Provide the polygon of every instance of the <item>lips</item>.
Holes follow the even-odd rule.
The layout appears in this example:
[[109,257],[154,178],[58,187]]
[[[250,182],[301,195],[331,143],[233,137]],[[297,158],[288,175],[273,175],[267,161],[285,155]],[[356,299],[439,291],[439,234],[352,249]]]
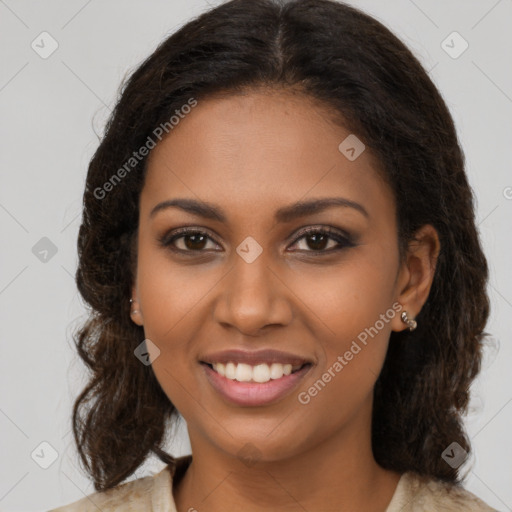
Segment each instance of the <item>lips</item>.
[[269,349],[256,351],[230,350],[214,353],[201,357],[200,363],[202,364],[206,376],[213,389],[228,401],[240,406],[261,406],[277,401],[292,391],[309,371],[313,363],[310,359],[295,354]]

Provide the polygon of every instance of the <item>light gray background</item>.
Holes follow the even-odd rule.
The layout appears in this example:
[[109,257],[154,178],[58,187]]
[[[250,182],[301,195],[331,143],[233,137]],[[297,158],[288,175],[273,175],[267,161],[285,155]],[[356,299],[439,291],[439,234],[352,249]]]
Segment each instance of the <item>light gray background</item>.
[[[0,80],[1,152],[0,220],[2,229],[0,260],[1,395],[0,400],[0,510],[44,510],[73,501],[93,492],[93,486],[77,468],[77,457],[70,432],[71,405],[86,382],[84,368],[72,349],[71,332],[83,318],[84,309],[78,297],[73,278],[77,260],[76,243],[86,168],[98,142],[95,132],[101,134],[122,77],[137,66],[166,35],[214,3],[201,0],[154,0],[146,1],[96,0],[40,1],[0,0]],[[512,200],[511,149],[512,101],[511,38],[512,0],[395,0],[388,2],[365,0],[350,2],[380,19],[407,43],[429,71],[451,109],[467,159],[467,172],[478,199],[478,225],[491,268],[490,293],[493,311],[487,329],[491,334],[483,371],[474,385],[471,412],[466,422],[474,445],[473,469],[464,485],[499,510],[512,510],[512,446],[509,429],[512,424],[511,347],[512,318],[511,229]],[[51,56],[43,60],[30,46],[43,30],[49,32],[60,46]],[[470,46],[459,58],[453,58],[441,47],[444,40],[456,30]],[[45,264],[32,253],[33,246],[43,237],[48,237],[58,250]],[[52,455],[43,441],[55,448],[59,458],[47,469],[43,469],[30,457],[36,448],[41,462]],[[185,429],[170,449],[176,456],[190,452]],[[160,469],[164,465],[153,458],[136,472],[135,478]],[[452,53],[462,48],[461,41],[450,37],[447,41]]]

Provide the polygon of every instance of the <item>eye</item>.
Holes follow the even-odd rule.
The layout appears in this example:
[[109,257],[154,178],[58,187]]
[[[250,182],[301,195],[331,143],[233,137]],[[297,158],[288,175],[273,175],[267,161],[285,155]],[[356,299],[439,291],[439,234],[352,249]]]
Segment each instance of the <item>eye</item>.
[[[162,246],[163,246],[179,252],[206,252],[208,241],[214,242],[213,240],[206,232],[196,229],[183,228],[173,231],[172,236],[164,235],[159,241]],[[214,246],[213,250],[217,250]]]
[[352,247],[355,245],[350,238],[350,237],[330,228],[322,228],[314,227],[312,228],[308,228],[300,232],[298,238],[295,239],[294,244],[296,244],[302,240],[306,243],[302,245],[310,249],[301,249],[301,252],[325,253],[329,253],[343,249],[345,247]]

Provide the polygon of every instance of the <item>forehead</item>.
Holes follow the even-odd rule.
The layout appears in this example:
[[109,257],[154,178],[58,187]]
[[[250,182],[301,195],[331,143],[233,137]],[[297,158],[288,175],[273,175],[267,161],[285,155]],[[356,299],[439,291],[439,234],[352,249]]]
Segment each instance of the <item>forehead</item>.
[[382,210],[395,210],[391,192],[376,170],[377,162],[369,150],[365,149],[355,160],[349,159],[339,148],[344,141],[357,142],[350,130],[332,122],[332,114],[326,106],[304,95],[282,91],[252,91],[229,96],[217,96],[201,101],[186,115],[182,115],[179,122],[152,151],[148,160],[146,181],[141,196],[141,210],[148,212],[156,203],[176,197],[187,197],[223,205],[227,211],[231,208],[236,215],[249,214],[269,215],[280,206],[308,198],[342,196],[365,205],[371,216],[382,216]]

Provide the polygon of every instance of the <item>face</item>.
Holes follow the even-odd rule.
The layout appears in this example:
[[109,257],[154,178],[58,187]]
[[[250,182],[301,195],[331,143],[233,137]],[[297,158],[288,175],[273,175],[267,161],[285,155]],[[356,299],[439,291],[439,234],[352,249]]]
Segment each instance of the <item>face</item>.
[[[250,445],[261,460],[279,460],[313,448],[325,439],[345,433],[369,432],[373,387],[383,364],[391,330],[403,330],[397,303],[401,279],[394,200],[390,188],[379,178],[372,155],[367,148],[354,160],[338,148],[351,132],[331,123],[323,108],[309,99],[286,92],[255,92],[201,101],[150,154],[146,180],[141,192],[136,283],[133,290],[139,312],[133,317],[160,353],[153,350],[153,371],[167,396],[187,421],[192,444],[200,439],[211,447],[236,456]],[[297,203],[311,203],[310,207],[297,208]],[[173,206],[164,202],[188,200]]]

